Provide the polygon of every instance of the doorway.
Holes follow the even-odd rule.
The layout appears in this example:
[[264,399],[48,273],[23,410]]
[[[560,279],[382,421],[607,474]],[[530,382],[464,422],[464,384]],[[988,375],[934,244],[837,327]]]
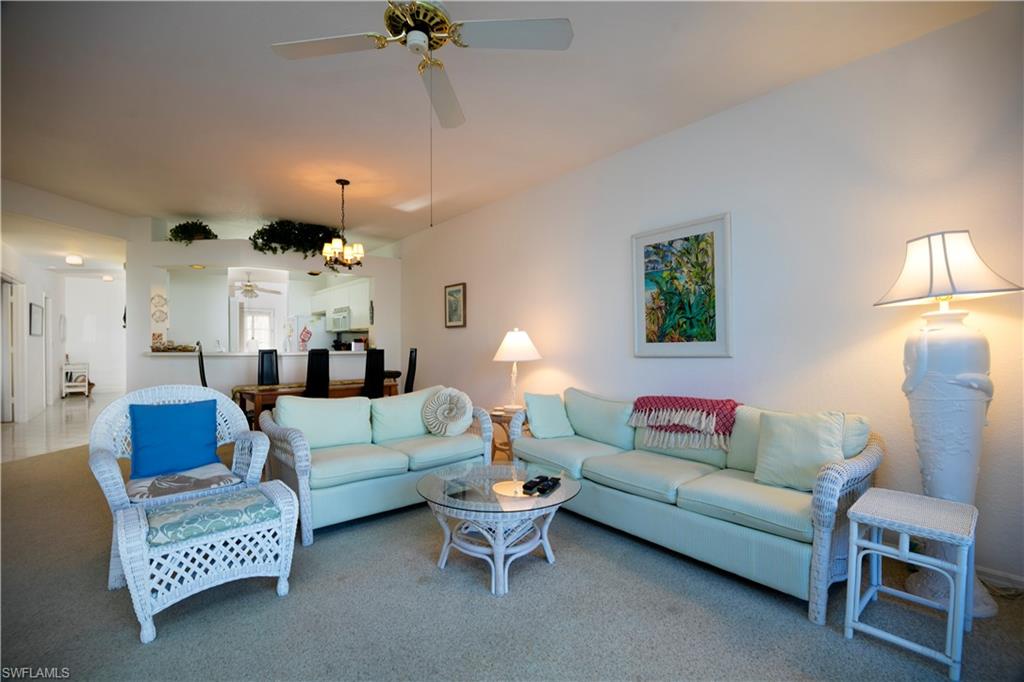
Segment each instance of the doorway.
[[2,381],[0,385],[2,408],[2,423],[14,422],[14,387],[13,372],[16,348],[13,322],[15,318],[14,313],[14,290],[13,283],[5,279],[0,281],[0,302],[2,302],[2,320],[0,324],[2,339],[2,355],[0,355],[0,372],[2,372]]

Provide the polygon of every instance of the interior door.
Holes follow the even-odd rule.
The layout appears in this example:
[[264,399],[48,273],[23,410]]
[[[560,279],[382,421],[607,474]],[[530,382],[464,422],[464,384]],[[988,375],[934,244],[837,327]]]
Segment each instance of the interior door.
[[13,309],[13,285],[7,281],[2,281],[0,295],[2,302],[2,322],[0,322],[0,336],[2,336],[2,355],[0,355],[0,369],[2,369],[2,384],[0,388],[2,395],[2,422],[12,422],[14,418],[13,383],[14,352]]

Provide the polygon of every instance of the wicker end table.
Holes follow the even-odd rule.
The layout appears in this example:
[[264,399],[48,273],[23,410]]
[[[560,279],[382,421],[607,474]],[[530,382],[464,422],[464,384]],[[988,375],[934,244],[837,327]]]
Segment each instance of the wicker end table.
[[556,561],[548,536],[549,527],[559,507],[576,496],[581,488],[579,481],[563,476],[559,488],[545,496],[529,496],[521,493],[521,483],[527,480],[525,467],[508,465],[455,465],[424,476],[417,485],[417,491],[427,502],[445,534],[438,562],[439,568],[444,569],[452,547],[471,557],[483,559],[491,569],[491,593],[502,596],[508,592],[508,572],[513,561],[528,554],[539,546],[543,547],[547,561],[552,564]]
[[[972,505],[892,490],[871,488],[849,508],[849,555],[851,563],[848,573],[845,637],[851,640],[854,631],[864,632],[948,665],[950,680],[960,680],[964,633],[972,627],[974,544],[978,510]],[[947,612],[946,641],[944,651],[938,651],[864,623],[860,619],[865,606],[878,598],[878,594],[888,594],[911,602]],[[949,603],[944,604],[884,585],[881,579],[881,557],[888,557],[938,572],[948,580],[951,587]],[[956,549],[956,563],[911,551],[910,536],[948,544]],[[861,594],[863,563],[864,556],[869,556],[869,588]],[[883,543],[882,530],[898,533],[898,543],[894,546]]]

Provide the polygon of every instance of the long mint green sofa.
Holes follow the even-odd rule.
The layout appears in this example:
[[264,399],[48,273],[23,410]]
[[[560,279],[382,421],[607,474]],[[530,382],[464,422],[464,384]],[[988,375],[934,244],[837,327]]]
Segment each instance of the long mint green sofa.
[[509,428],[514,458],[526,461],[529,474],[560,474],[581,480],[582,492],[563,507],[576,513],[809,602],[808,619],[824,625],[829,585],[847,579],[847,508],[868,488],[884,454],[884,443],[877,434],[867,435],[867,444],[856,452],[843,452],[846,458],[820,468],[812,493],[761,484],[754,480],[761,410],[741,405],[728,449],[645,448],[646,429],[628,426],[632,403],[608,400],[571,388],[564,392],[565,411],[575,435],[540,439],[526,434],[527,411],[515,414]]
[[264,411],[260,416],[260,427],[270,440],[271,477],[284,481],[298,494],[302,543],[307,546],[313,543],[313,530],[361,517],[422,502],[416,491],[416,482],[430,471],[460,462],[489,464],[491,460],[492,423],[486,411],[474,407],[473,416],[476,427],[456,436],[438,436],[430,434],[422,418],[423,405],[444,387],[437,386],[407,394],[370,400],[366,398],[326,399],[282,397],[273,411]]

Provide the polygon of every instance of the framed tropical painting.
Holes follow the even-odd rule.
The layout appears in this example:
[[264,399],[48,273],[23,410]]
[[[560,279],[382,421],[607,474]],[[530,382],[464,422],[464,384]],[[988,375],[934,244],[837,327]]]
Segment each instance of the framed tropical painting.
[[731,355],[729,339],[730,216],[726,213],[633,236],[634,316],[634,355],[644,357],[727,357]]
[[446,328],[466,327],[466,283],[458,283],[444,286],[444,320]]

